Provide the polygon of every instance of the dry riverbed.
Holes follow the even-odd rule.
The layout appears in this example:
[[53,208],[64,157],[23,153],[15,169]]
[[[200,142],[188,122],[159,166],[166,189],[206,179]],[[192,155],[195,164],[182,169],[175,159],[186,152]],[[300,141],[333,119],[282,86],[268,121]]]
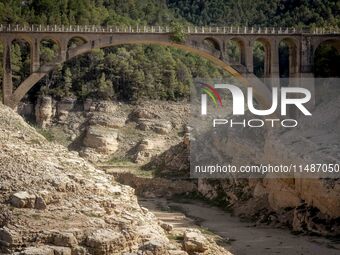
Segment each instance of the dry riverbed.
[[338,242],[319,237],[315,237],[299,235],[294,235],[287,230],[263,226],[263,227],[255,226],[251,223],[241,222],[237,217],[233,217],[228,213],[216,207],[208,205],[200,201],[192,200],[169,200],[158,198],[148,199],[140,198],[139,203],[150,210],[163,221],[174,225],[174,228],[179,227],[196,227],[206,234],[219,236],[220,238],[216,237],[218,243],[223,246],[229,251],[236,255],[270,255],[274,254],[287,255],[310,255],[314,254],[323,255],[335,255],[340,253],[340,245],[338,240]]

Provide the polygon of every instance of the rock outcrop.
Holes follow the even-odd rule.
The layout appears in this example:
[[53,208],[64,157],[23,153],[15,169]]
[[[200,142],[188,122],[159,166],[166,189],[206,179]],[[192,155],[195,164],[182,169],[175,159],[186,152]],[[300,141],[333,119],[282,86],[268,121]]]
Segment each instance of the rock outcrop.
[[144,169],[160,169],[157,175],[164,177],[189,177],[190,155],[188,138],[186,137],[183,139],[185,140],[180,143],[171,147],[167,150],[158,156],[153,158],[151,161],[143,166]]
[[100,255],[113,254],[180,254],[181,250],[171,246],[169,241],[154,215],[139,206],[132,188],[116,183],[113,179],[78,156],[76,152],[70,152],[62,146],[55,143],[49,143],[10,109],[0,104],[0,250],[1,254],[45,255],[50,254],[96,254]]
[[207,250],[208,248],[208,242],[206,238],[198,231],[196,231],[193,229],[188,229],[184,234],[183,245],[185,250],[190,253],[199,252],[203,252]]
[[117,130],[113,128],[104,127],[99,125],[88,126],[83,142],[86,147],[94,148],[97,152],[105,154],[110,154],[114,152],[118,149],[118,140],[117,142],[118,135]]
[[37,105],[36,103],[35,110],[36,122],[38,125],[39,126],[43,128],[46,128],[46,126],[50,125],[52,120],[53,112],[52,98],[47,96],[43,97],[39,97],[38,100]]

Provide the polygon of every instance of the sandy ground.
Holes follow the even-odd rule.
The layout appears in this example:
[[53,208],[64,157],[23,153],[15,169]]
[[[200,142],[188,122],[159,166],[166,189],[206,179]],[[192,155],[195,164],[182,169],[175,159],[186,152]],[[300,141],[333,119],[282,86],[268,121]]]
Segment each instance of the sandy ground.
[[233,217],[228,213],[218,208],[207,205],[198,201],[185,201],[181,202],[170,201],[158,199],[141,199],[140,204],[155,213],[161,220],[172,224],[176,227],[192,227],[194,226],[206,229],[211,232],[218,235],[224,239],[224,247],[235,255],[270,255],[274,254],[287,255],[336,255],[340,254],[340,242],[334,242],[324,238],[299,235],[293,235],[287,230],[268,227],[255,227],[250,223],[241,222],[237,217]]

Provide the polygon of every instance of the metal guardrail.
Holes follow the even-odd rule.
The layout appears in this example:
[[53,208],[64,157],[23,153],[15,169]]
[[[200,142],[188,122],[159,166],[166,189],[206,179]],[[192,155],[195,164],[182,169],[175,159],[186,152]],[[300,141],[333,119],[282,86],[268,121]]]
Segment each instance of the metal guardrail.
[[[0,24],[0,32],[61,32],[65,33],[69,32],[92,33],[171,33],[171,28],[167,26],[164,27],[160,26],[106,26],[84,25],[71,25],[67,26],[63,25],[16,25],[10,24],[6,25]],[[218,27],[190,26],[185,28],[183,32],[190,34],[201,34],[205,33],[210,34],[340,34],[340,30],[338,27],[334,28],[293,28],[271,27],[252,27],[230,26]]]

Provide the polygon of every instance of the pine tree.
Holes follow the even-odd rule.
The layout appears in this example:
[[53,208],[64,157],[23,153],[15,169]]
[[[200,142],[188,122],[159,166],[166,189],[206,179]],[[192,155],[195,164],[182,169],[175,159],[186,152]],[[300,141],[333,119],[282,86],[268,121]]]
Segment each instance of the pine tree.
[[64,93],[63,93],[65,97],[71,97],[73,95],[72,90],[72,74],[69,67],[68,66],[65,70],[64,77]]
[[106,100],[112,98],[113,96],[113,90],[112,83],[110,80],[106,80],[105,73],[102,73],[99,80],[98,85],[98,96],[101,98]]

